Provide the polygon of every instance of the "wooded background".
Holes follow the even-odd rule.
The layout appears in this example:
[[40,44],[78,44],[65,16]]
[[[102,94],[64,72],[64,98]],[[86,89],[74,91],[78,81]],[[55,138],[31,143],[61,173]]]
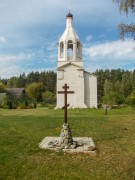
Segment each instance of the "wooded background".
[[[120,105],[118,104],[128,103],[129,99],[129,97],[134,96],[135,92],[135,68],[133,71],[117,69],[113,69],[111,70],[107,69],[105,70],[99,69],[92,73],[93,74],[97,76],[98,82],[98,103],[111,104],[111,105],[115,104]],[[18,77],[12,77],[8,79],[0,79],[0,92],[5,92],[5,88],[20,88],[24,87],[25,88],[28,95],[30,99],[36,99],[37,101],[41,101],[46,98],[49,99],[55,99],[54,97],[56,93],[56,72],[52,71],[48,71],[40,72],[36,71],[38,72],[32,72],[27,75],[25,75],[25,73],[22,74]],[[38,90],[38,94],[37,97],[33,91],[34,89],[39,89],[35,91],[37,92]]]

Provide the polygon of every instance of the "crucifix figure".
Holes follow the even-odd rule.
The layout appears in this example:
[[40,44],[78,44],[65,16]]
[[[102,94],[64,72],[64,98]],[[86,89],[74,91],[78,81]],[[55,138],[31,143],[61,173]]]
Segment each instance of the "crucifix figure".
[[67,94],[72,94],[75,92],[73,91],[66,91],[69,89],[69,85],[68,87],[66,83],[62,88],[65,90],[63,91],[58,91],[58,94],[64,94],[64,107],[63,108],[65,111],[64,123],[68,124],[67,123],[67,107],[70,105],[68,104],[67,103]]

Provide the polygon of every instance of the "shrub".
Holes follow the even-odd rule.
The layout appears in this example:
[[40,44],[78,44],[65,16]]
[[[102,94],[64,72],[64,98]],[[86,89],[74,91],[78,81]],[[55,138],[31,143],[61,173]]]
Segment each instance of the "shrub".
[[12,103],[12,101],[9,101],[8,104],[7,104],[9,109],[12,109],[13,108]]
[[27,108],[29,104],[28,103],[27,98],[25,101],[25,105]]
[[130,104],[135,110],[135,96],[131,96],[130,99]]
[[20,104],[18,108],[21,109],[27,109],[27,106],[25,104],[21,104],[21,106]]
[[34,104],[34,108],[37,108],[37,105],[35,101]]

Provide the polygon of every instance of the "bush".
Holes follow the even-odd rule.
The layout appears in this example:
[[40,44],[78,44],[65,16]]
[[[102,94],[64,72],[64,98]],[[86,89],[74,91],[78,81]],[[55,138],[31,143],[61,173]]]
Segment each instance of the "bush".
[[29,104],[28,103],[27,98],[25,101],[25,105],[27,108]]
[[8,109],[12,109],[13,108],[12,103],[12,101],[8,101],[7,103],[8,107]]
[[27,109],[33,109],[33,106],[32,105],[28,105]]
[[130,98],[130,102],[131,108],[132,106],[135,110],[135,96],[131,96]]
[[37,105],[35,101],[34,104],[34,108],[37,108]]
[[17,107],[20,109],[33,109],[34,108],[32,104],[31,104],[23,103],[25,104],[21,104]]
[[8,109],[10,108],[6,105],[4,105],[3,107],[4,109]]
[[107,95],[103,96],[103,103],[105,104],[114,105],[118,105],[123,104],[125,100],[124,96],[122,96],[122,95],[112,91],[110,91]]
[[21,109],[27,109],[27,106],[25,104],[21,104],[21,106],[20,104],[18,108]]

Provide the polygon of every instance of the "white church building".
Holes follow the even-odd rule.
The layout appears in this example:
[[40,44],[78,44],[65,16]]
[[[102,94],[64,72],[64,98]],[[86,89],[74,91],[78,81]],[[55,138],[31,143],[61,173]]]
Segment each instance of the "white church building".
[[84,70],[82,56],[82,44],[73,26],[73,15],[69,12],[66,17],[66,28],[64,32],[60,38],[58,44],[58,58],[57,79],[57,103],[56,108],[62,108],[64,105],[64,94],[58,94],[58,91],[63,91],[63,87],[66,83],[69,87],[68,91],[74,91],[74,93],[72,94],[68,94],[67,97],[67,104],[69,104],[69,108],[93,108],[93,107],[97,108],[97,77],[88,72]]

